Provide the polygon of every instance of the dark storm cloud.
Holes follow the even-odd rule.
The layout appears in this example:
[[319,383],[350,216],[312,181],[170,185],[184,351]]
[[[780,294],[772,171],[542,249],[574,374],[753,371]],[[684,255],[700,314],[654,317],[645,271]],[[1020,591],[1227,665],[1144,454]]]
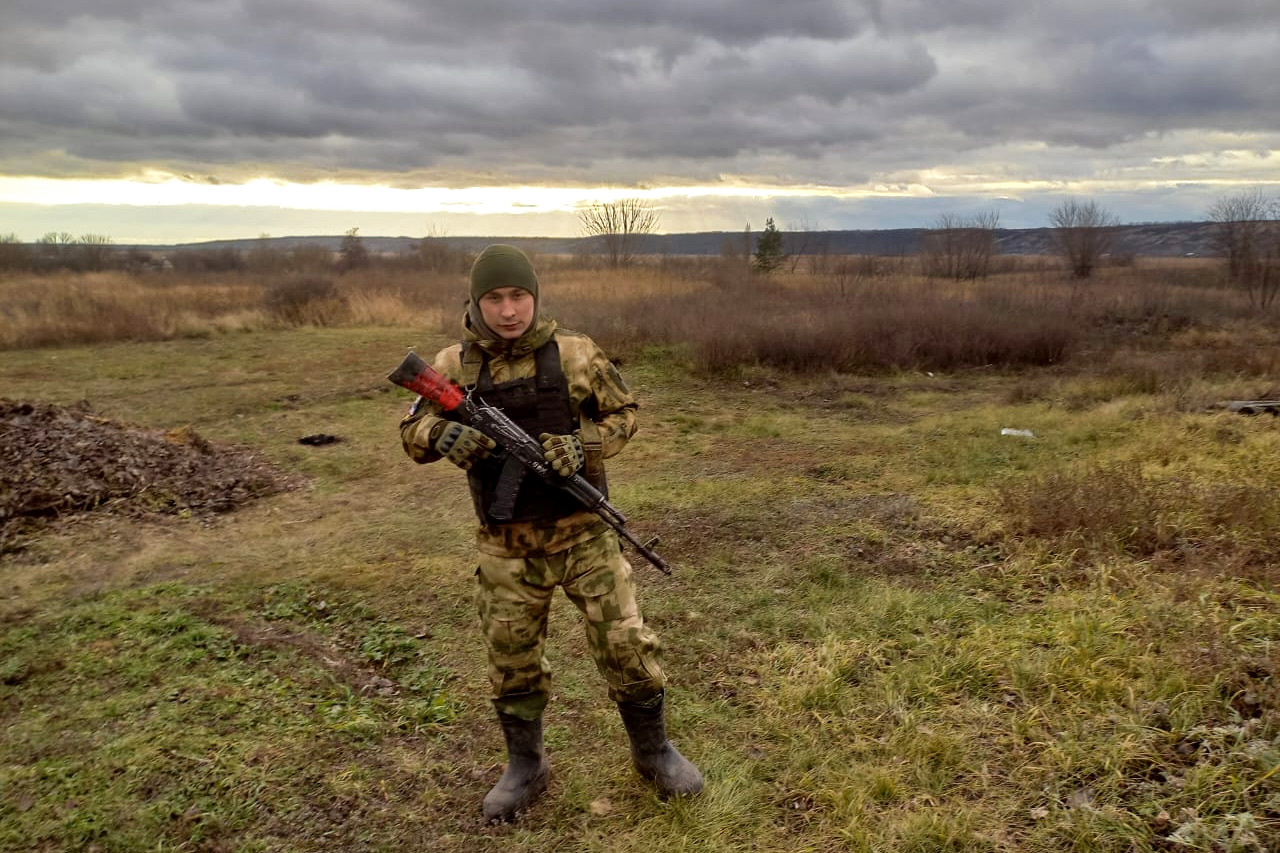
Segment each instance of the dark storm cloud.
[[1216,130],[1274,133],[1279,129],[1280,13],[1272,0],[1086,0],[1056,4],[1008,0],[653,0],[645,3],[562,0],[517,4],[495,0],[366,0],[9,0],[0,30],[0,171],[12,174],[108,173],[137,164],[228,176],[268,172],[289,177],[339,176],[402,180],[434,170],[491,175],[493,179],[643,182],[654,178],[702,180],[724,172],[814,183],[837,183],[953,162],[1007,143],[1045,143],[1063,149],[1103,149],[1160,134]]

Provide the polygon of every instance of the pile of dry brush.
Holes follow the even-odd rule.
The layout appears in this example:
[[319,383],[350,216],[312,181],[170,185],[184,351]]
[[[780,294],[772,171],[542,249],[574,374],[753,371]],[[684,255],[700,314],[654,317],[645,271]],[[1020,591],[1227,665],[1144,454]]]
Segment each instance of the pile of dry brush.
[[133,515],[187,513],[205,515],[230,510],[254,498],[286,489],[291,483],[282,474],[247,450],[215,447],[186,426],[166,433],[117,423],[93,415],[86,401],[71,407],[0,399],[0,552],[21,550],[30,535],[69,515],[97,509],[113,510]]

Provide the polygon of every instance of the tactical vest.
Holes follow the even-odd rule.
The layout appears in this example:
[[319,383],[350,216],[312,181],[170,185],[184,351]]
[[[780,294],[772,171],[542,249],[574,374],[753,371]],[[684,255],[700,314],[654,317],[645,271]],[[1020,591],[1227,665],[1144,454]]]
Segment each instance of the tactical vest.
[[[478,354],[481,362],[475,384],[467,387],[487,404],[500,409],[534,439],[545,433],[560,435],[573,433],[580,425],[572,409],[568,383],[561,364],[558,344],[554,337],[534,353],[536,369],[535,377],[494,384],[489,365],[489,355],[469,342],[462,344],[463,367]],[[484,524],[527,522],[555,522],[584,508],[574,497],[532,473],[522,477],[503,476],[506,454],[498,454],[474,465],[467,474],[476,514]],[[596,447],[592,464],[579,472],[607,497],[607,484]],[[511,518],[495,519],[491,513],[496,502],[512,506],[512,489],[516,490]]]

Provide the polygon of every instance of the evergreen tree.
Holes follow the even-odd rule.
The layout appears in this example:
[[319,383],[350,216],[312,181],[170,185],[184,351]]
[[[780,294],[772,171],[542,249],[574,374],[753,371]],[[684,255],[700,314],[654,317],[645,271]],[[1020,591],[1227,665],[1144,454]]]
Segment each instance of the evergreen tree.
[[358,228],[351,228],[345,235],[340,248],[340,257],[338,263],[338,269],[343,272],[353,269],[362,268],[369,265],[369,256],[367,250],[358,234]]
[[782,234],[776,227],[772,218],[768,218],[764,230],[757,240],[753,264],[755,271],[766,274],[771,273],[778,269],[785,259]]

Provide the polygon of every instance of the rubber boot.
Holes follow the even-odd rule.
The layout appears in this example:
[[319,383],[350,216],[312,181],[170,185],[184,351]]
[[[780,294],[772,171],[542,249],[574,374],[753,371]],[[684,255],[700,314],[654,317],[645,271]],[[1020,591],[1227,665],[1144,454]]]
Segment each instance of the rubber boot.
[[664,694],[660,691],[654,698],[638,702],[618,702],[618,708],[630,740],[633,761],[641,776],[653,782],[663,797],[678,795],[695,795],[703,789],[703,777],[695,765],[680,754],[667,738],[664,714]]
[[508,762],[505,770],[498,782],[486,795],[483,802],[484,817],[487,822],[509,821],[529,805],[546,789],[550,774],[550,765],[543,747],[543,726],[541,718],[530,721],[499,712],[498,716],[503,730],[508,752]]

